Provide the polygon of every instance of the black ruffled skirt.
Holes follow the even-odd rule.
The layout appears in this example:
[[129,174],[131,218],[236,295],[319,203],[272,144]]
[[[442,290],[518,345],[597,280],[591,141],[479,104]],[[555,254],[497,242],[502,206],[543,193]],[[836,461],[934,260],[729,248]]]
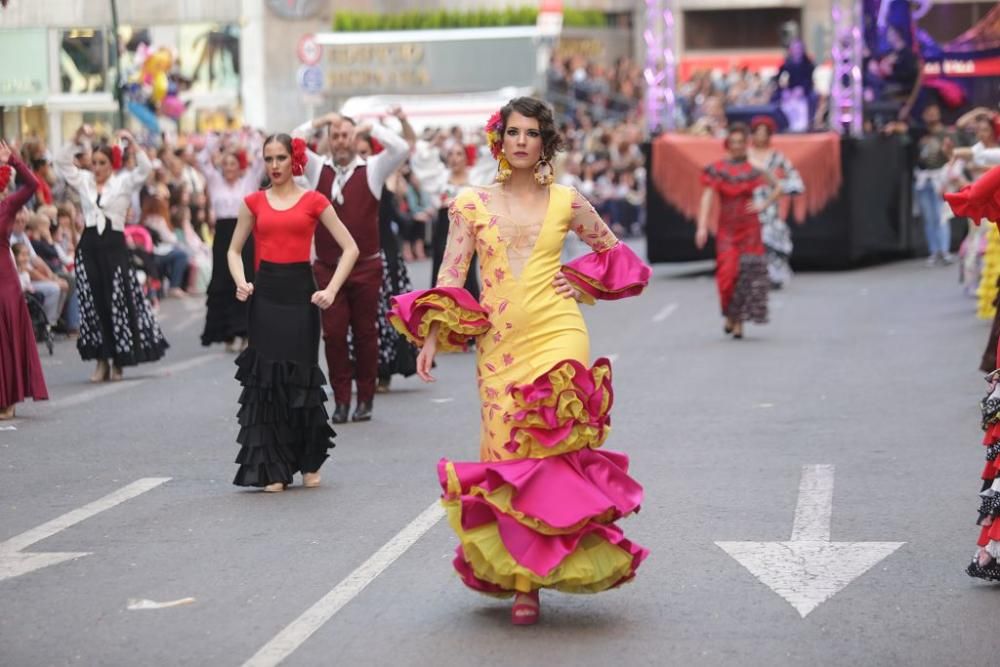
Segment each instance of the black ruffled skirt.
[[278,482],[290,484],[295,472],[316,472],[328,456],[326,451],[333,447],[334,432],[330,425],[325,407],[326,395],[323,389],[326,379],[318,364],[320,333],[320,310],[309,301],[316,287],[309,263],[279,264],[262,262],[258,270],[249,309],[249,347],[235,360],[238,367],[236,375],[242,386],[238,419],[241,427],[237,439],[241,447],[236,462],[240,465],[233,483],[242,486],[264,486]]
[[[206,321],[201,340],[203,346],[221,342],[231,343],[236,337],[246,338],[247,334],[248,320],[248,304],[237,300],[235,295],[236,287],[228,266],[227,254],[237,222],[235,218],[216,220],[215,234],[213,242],[213,260],[211,280],[207,288],[206,305]],[[242,253],[244,270],[247,282],[254,282],[254,244],[252,234],[245,244]]]

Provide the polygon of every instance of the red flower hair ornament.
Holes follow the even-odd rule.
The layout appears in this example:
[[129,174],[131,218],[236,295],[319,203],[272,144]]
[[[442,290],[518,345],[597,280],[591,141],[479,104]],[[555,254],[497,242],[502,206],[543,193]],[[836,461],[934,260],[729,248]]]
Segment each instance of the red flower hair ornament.
[[123,164],[123,153],[121,147],[116,144],[111,147],[112,159],[111,161],[113,170],[117,171],[121,169]]
[[502,137],[504,126],[503,118],[500,111],[496,111],[489,119],[485,127],[486,135],[489,148],[494,159],[499,159],[502,151]]
[[305,141],[299,138],[292,139],[292,153],[291,157],[292,163],[292,174],[295,176],[300,176],[304,174],[304,170],[308,159],[307,152],[307,146]]
[[0,193],[5,192],[10,182],[13,170],[10,166],[0,166]]

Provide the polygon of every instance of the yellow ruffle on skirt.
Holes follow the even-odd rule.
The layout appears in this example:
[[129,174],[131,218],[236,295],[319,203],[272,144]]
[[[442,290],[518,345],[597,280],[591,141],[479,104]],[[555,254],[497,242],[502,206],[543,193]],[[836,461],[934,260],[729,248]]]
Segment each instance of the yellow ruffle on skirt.
[[983,268],[977,293],[978,303],[977,316],[982,319],[992,320],[996,313],[996,301],[998,293],[998,280],[1000,280],[1000,233],[996,225],[991,224],[986,227],[987,243],[983,259]]

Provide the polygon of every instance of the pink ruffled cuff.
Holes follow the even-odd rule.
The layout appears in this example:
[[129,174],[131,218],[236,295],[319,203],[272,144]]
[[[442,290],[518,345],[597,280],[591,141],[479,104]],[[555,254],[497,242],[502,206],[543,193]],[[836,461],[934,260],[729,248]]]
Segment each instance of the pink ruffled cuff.
[[488,313],[466,289],[453,287],[439,287],[434,289],[413,291],[391,298],[392,307],[388,315],[389,323],[416,346],[423,346],[433,322],[440,322],[438,341],[440,351],[460,351],[465,349],[468,339],[482,335],[490,329]]
[[567,279],[586,294],[595,299],[614,300],[635,296],[641,293],[648,283],[652,273],[651,269],[624,243],[619,242],[609,250],[587,254],[563,266],[562,270]]

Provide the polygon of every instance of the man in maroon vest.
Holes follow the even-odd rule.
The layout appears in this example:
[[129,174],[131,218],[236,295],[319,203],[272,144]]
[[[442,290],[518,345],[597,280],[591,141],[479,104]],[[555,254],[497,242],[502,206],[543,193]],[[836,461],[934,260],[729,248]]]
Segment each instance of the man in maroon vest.
[[[378,216],[379,200],[386,180],[408,158],[410,146],[403,138],[380,124],[357,127],[353,120],[331,112],[300,126],[293,132],[301,136],[324,127],[328,128],[328,156],[321,156],[309,151],[304,176],[309,186],[327,197],[359,246],[360,256],[352,272],[331,307],[321,313],[326,356],[335,402],[332,422],[346,423],[350,407],[352,376],[357,380],[357,406],[351,420],[356,422],[371,420],[378,367],[377,315],[382,277]],[[318,286],[322,287],[329,283],[342,251],[325,227],[317,226],[315,236],[316,259],[313,267]],[[365,161],[357,155],[355,135],[366,131],[384,146],[383,151]],[[348,328],[352,333],[356,367],[352,367],[348,346]],[[402,110],[392,112],[406,126]]]

